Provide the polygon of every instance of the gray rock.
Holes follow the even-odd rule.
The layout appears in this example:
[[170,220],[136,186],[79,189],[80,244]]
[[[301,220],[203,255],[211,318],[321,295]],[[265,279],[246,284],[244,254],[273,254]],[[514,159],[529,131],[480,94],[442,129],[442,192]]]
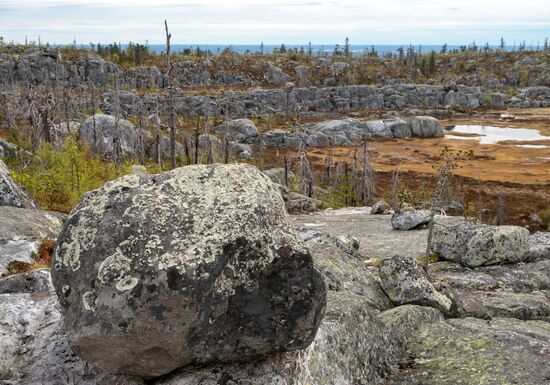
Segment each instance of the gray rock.
[[435,287],[447,293],[452,296],[454,304],[453,315],[457,317],[466,317],[470,316],[487,319],[494,317],[505,317],[509,318],[550,320],[550,298],[547,294],[550,287],[550,259],[537,262],[512,265],[501,265],[485,266],[472,269],[466,268],[458,264],[449,262],[438,262],[430,265],[429,271]]
[[525,320],[542,320],[550,322],[550,292],[546,293],[541,291],[526,293],[519,293],[503,291],[487,292],[489,291],[462,291],[456,297],[456,315],[461,318],[468,317],[473,317],[485,319],[490,319],[495,317],[514,318]]
[[277,148],[297,148],[302,140],[301,135],[287,132],[283,130],[278,129],[276,130],[268,131],[261,136],[266,147]]
[[51,278],[49,269],[39,269],[19,274],[15,274],[4,278],[0,278],[0,294],[15,293],[33,293],[49,291],[51,287]]
[[12,206],[32,209],[36,209],[37,207],[35,203],[25,189],[13,180],[5,163],[0,158],[0,206]]
[[259,133],[255,125],[251,120],[247,119],[236,119],[224,123],[220,125],[215,128],[216,133],[220,135],[224,135],[231,141],[239,143],[252,144],[256,143],[259,137]]
[[392,215],[391,219],[392,229],[397,230],[404,231],[414,229],[428,224],[430,220],[430,210],[401,209],[396,212]]
[[430,264],[429,268],[429,272],[434,284],[438,288],[448,287],[461,291],[467,290],[493,292],[499,290],[509,292],[528,293],[550,289],[550,259],[536,262],[508,265],[501,265],[483,266],[472,269],[463,266],[457,263],[444,261]]
[[429,325],[444,320],[443,314],[438,309],[426,306],[412,305],[403,305],[381,312],[379,317],[386,326],[388,328],[399,358],[403,358],[407,346],[415,339],[417,331]]
[[380,272],[381,286],[392,302],[397,305],[413,304],[417,305],[434,307],[445,313],[450,311],[452,303],[450,299],[443,294],[438,292],[429,280],[427,274],[417,261],[412,258],[397,256],[383,260],[380,266]]
[[457,262],[469,267],[476,267],[484,265],[490,265],[508,263],[516,263],[527,259],[529,248],[529,232],[525,228],[514,226],[492,226],[481,224],[474,224],[463,222],[452,225],[435,225],[433,235],[432,250],[437,253],[440,258],[451,261]]
[[372,121],[368,121],[367,124],[367,128],[370,134],[374,137],[389,138],[393,138],[394,136],[390,126],[386,125],[384,121],[382,120],[374,120]]
[[375,203],[372,205],[370,213],[373,215],[386,215],[390,213],[391,208],[389,204],[387,204],[384,200],[380,200]]
[[550,259],[550,233],[546,232],[539,231],[529,236],[529,250],[527,259],[534,261],[541,259]]
[[0,206],[0,218],[3,218],[0,222],[0,244],[5,243],[11,240],[21,240],[38,241],[46,238],[55,239],[61,230],[65,216],[64,214],[38,210],[9,207],[10,206]]
[[331,142],[330,143],[330,138],[325,134],[322,132],[315,132],[313,133],[308,135],[306,139],[306,142],[307,146],[312,147],[323,147],[330,146]]
[[266,78],[269,83],[280,86],[292,81],[292,77],[282,71],[282,69],[276,66],[271,63],[268,63],[268,71],[266,75]]
[[532,213],[529,217],[529,221],[533,222],[534,223],[542,223],[542,221],[539,215],[535,213]]
[[185,369],[165,379],[158,381],[156,385],[209,385],[225,383],[236,385],[269,384],[286,385],[334,385],[336,379],[341,385],[364,384],[380,384],[392,370],[396,360],[396,356],[389,331],[377,317],[377,313],[370,308],[365,297],[344,291],[340,292],[329,291],[327,305],[327,310],[314,342],[307,348],[301,351],[276,354],[266,359],[249,363],[218,365],[210,367]]
[[435,385],[480,384],[492,385],[509,384],[536,385],[547,384],[550,377],[550,370],[547,353],[550,349],[550,323],[542,321],[524,321],[507,318],[495,318],[489,321],[473,318],[451,319],[430,324],[420,330],[410,344],[405,358],[402,362],[402,369],[390,377],[387,383],[391,385]]
[[93,152],[105,155],[113,155],[115,146],[114,143],[116,137],[122,151],[121,155],[135,154],[137,139],[137,132],[131,122],[123,119],[119,119],[117,132],[115,132],[116,121],[114,116],[101,114],[96,114],[86,119],[82,125],[80,131],[80,136],[91,148]]
[[294,192],[289,191],[283,195],[287,212],[292,213],[314,212],[319,210],[322,206],[323,202],[319,200],[305,196],[305,195]]
[[[263,173],[268,176],[271,180],[273,182],[281,185],[285,185],[285,168],[271,168],[273,169],[264,170]],[[295,175],[292,171],[288,170],[288,179],[289,183],[292,182],[295,177]]]
[[344,145],[349,145],[352,143],[357,143],[370,138],[371,136],[367,129],[367,125],[366,123],[353,118],[345,118],[347,119],[332,120],[316,123],[307,127],[307,129],[311,132],[310,136],[321,133],[327,136],[329,145],[337,146]]
[[400,119],[395,119],[391,120],[385,120],[384,123],[389,129],[393,133],[393,137],[398,138],[410,138],[412,135],[411,126],[407,121]]
[[0,298],[0,377],[3,384],[16,384],[39,385],[45,384],[68,385],[103,385],[108,384],[131,385],[145,385],[140,378],[99,372],[73,354],[69,347],[56,297],[50,284],[49,271],[39,270],[29,273],[16,275],[0,280],[1,293]]
[[313,229],[303,227],[298,229],[299,236],[308,244],[316,265],[324,276],[329,290],[338,291],[345,291],[357,294],[363,296],[372,308],[383,311],[392,308],[392,303],[383,291],[374,275],[367,267],[353,242],[344,241],[339,237],[335,237],[325,232]]
[[[95,366],[108,371],[154,377],[189,364],[209,364],[253,360],[281,351],[301,349],[311,344],[323,315],[326,292],[322,276],[314,269],[309,251],[290,226],[280,194],[268,177],[249,165],[186,166],[160,175],[129,175],[108,183],[101,188],[86,194],[71,214],[58,238],[51,275],[65,316],[65,324],[72,349]],[[104,355],[106,345],[112,354]]]
[[413,136],[420,137],[444,137],[444,132],[439,121],[435,118],[428,116],[418,116],[410,119],[409,122],[410,128]]
[[32,254],[37,252],[41,240],[45,238],[51,239],[55,239],[61,230],[63,215],[38,210],[30,209],[16,208],[8,206],[0,206],[0,276],[4,275],[8,273],[8,265],[14,261],[19,261],[29,263],[34,262]]

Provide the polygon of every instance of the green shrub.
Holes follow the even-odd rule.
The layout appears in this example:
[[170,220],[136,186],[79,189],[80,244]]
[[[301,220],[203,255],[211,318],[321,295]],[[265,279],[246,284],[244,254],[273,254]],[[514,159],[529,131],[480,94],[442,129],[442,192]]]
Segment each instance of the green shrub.
[[540,217],[542,221],[542,225],[545,230],[550,231],[550,206],[548,207],[540,213]]
[[51,144],[44,144],[35,153],[36,157],[26,168],[16,164],[12,167],[14,179],[26,188],[42,209],[68,213],[78,202],[85,192],[98,188],[108,181],[131,172],[130,163],[118,167],[112,163],[98,156],[93,155],[88,147],[75,139],[70,138],[66,140],[63,146],[59,149],[54,148]]

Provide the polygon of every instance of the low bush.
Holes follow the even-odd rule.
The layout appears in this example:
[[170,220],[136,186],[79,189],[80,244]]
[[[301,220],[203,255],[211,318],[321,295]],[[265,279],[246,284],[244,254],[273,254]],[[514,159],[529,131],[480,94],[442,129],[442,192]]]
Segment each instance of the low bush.
[[114,164],[98,156],[93,155],[88,147],[75,139],[68,138],[59,150],[50,144],[43,144],[35,153],[36,157],[27,165],[15,162],[11,166],[13,178],[26,188],[42,209],[68,213],[78,202],[85,192],[98,188],[108,181],[131,172],[130,162],[118,167]]
[[540,213],[540,217],[542,222],[542,226],[545,230],[550,231],[550,206],[548,207]]

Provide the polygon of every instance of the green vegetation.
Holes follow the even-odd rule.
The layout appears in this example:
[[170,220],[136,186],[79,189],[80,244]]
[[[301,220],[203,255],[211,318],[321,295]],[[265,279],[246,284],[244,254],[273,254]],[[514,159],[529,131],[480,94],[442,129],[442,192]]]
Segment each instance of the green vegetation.
[[130,172],[129,162],[119,167],[113,163],[93,155],[88,147],[75,139],[69,137],[61,148],[57,149],[52,145],[47,143],[42,145],[35,153],[36,157],[26,167],[20,162],[11,161],[10,167],[13,171],[13,178],[25,187],[38,204],[44,209],[68,213],[78,202],[85,192],[98,188],[108,181]]
[[550,231],[550,206],[549,206],[539,214],[542,221],[542,226],[545,230]]

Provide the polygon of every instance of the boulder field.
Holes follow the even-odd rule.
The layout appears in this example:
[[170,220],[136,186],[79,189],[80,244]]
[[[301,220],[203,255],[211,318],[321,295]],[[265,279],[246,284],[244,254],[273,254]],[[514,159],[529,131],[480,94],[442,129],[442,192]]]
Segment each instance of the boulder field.
[[[86,195],[67,218],[35,209],[1,206],[0,241],[4,245],[13,240],[58,238],[51,272],[43,269],[0,277],[0,382],[7,384],[105,385],[318,384],[490,384],[547,384],[550,378],[550,237],[547,232],[528,235],[521,229],[472,224],[462,218],[436,216],[432,250],[437,259],[424,271],[418,260],[426,251],[428,230],[420,226],[407,232],[392,229],[392,214],[371,214],[371,208],[328,210],[312,214],[289,217],[279,187],[253,167],[242,165],[188,166],[155,176],[142,173],[119,178]],[[9,261],[14,255],[12,249],[4,248],[2,258]]]

